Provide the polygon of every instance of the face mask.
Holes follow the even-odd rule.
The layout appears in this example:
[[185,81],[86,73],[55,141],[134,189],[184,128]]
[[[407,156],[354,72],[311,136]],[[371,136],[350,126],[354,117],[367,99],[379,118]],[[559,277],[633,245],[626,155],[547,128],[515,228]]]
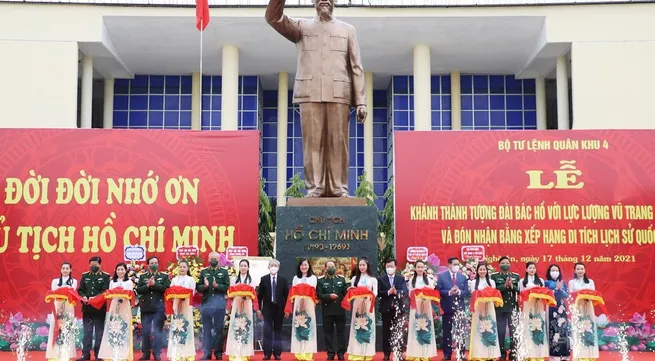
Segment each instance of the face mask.
[[99,271],[99,266],[91,266],[90,269],[93,273],[95,273]]
[[511,266],[507,265],[503,264],[504,265],[500,265],[500,269],[503,271],[509,271],[510,267]]
[[211,267],[216,267],[218,265],[218,261],[216,260],[210,260],[210,263]]
[[153,272],[156,272],[158,269],[158,265],[152,264],[154,265],[149,265],[149,269]]
[[550,271],[550,275],[552,279],[557,279],[559,277],[560,273],[556,271],[552,271],[551,273]]
[[387,270],[386,271],[388,275],[391,275],[395,274],[396,270],[394,267],[389,267],[385,269]]
[[270,273],[274,275],[277,274],[278,270],[278,267],[270,267],[269,272],[270,270]]
[[336,269],[334,268],[328,268],[327,273],[332,276],[333,275],[336,273]]
[[456,266],[452,266],[452,271],[455,273],[459,272],[460,268],[460,266],[458,265]]

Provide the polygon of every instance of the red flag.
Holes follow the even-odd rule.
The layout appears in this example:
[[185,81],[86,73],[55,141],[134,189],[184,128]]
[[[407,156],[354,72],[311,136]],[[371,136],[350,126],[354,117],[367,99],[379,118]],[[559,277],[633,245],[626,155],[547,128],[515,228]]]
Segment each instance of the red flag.
[[207,26],[210,21],[210,17],[208,0],[196,0],[196,26],[198,30],[203,31]]

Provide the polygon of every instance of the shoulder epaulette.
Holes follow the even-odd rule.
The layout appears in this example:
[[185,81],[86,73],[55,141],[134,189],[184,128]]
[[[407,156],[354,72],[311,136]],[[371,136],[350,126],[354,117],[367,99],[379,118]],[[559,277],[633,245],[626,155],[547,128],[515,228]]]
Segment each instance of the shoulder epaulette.
[[500,273],[498,272],[494,272],[490,275],[492,276]]
[[511,272],[511,274],[519,276],[521,275],[515,272]]
[[92,272],[90,271],[85,271],[87,272],[83,272],[82,275],[88,274]]
[[100,272],[107,275],[111,275],[107,272],[102,271]]
[[325,279],[327,277],[323,275],[317,278],[319,280]]

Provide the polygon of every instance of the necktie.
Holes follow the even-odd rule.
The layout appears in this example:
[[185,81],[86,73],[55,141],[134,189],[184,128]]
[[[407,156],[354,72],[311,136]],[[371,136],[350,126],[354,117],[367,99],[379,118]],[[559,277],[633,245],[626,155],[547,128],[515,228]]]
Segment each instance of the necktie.
[[276,291],[276,277],[273,277],[272,284],[272,303],[276,303],[275,299]]
[[456,284],[456,276],[453,272],[452,277],[452,281],[454,287]]

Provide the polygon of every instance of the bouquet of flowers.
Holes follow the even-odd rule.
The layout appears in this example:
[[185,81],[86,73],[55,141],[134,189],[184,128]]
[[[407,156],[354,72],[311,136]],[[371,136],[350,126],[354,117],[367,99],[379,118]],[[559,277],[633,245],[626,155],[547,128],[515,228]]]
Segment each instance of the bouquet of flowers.
[[[138,283],[139,277],[141,274],[145,273],[147,268],[145,263],[137,263],[136,261],[132,261],[128,266],[128,271],[127,269],[129,279],[131,280],[133,284],[133,288],[136,289]],[[138,298],[137,301],[138,303]]]

